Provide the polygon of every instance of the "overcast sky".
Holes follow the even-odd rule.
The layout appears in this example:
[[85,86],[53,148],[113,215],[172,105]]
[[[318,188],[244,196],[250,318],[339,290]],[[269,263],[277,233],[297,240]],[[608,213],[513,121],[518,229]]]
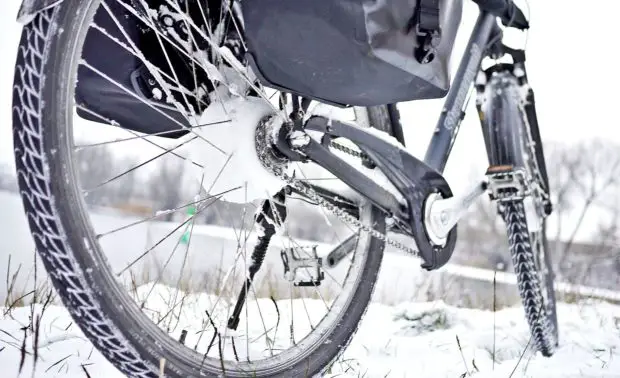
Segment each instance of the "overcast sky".
[[[586,3],[576,0],[530,0],[532,28],[528,40],[528,68],[531,82],[536,92],[541,130],[544,140],[578,141],[589,136],[603,137],[620,141],[619,123],[614,112],[619,106],[617,92],[620,87],[620,79],[617,73],[617,58],[618,14],[620,14],[620,2],[615,0],[590,0]],[[20,26],[14,21],[19,4],[16,0],[1,0],[0,5],[0,49],[2,56],[0,65],[0,162],[12,161],[11,122],[11,90],[13,74],[13,67],[20,30]],[[456,186],[460,186],[464,175],[474,167],[484,166],[485,154],[472,99],[469,114],[462,126],[462,130],[446,172],[448,177]],[[407,103],[401,106],[407,142],[412,152],[421,157],[429,140],[442,100]],[[459,41],[454,58],[459,58],[474,21],[476,9],[471,2],[466,1]]]

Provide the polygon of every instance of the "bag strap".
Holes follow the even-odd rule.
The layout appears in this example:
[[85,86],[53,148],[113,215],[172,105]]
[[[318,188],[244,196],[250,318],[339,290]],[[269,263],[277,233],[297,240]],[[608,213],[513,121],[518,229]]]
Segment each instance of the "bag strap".
[[418,0],[413,19],[415,27],[415,33],[417,41],[417,46],[414,51],[414,56],[420,63],[425,64],[429,63],[434,59],[436,50],[441,40],[440,13],[440,0]]

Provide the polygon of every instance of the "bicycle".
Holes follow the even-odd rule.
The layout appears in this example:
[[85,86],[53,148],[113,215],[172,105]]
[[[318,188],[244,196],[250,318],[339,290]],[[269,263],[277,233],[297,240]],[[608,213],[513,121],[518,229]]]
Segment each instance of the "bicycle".
[[[481,10],[451,88],[408,84],[399,95],[404,100],[414,86],[427,98],[448,96],[424,160],[407,153],[396,102],[384,101],[389,92],[352,90],[340,82],[331,89],[306,93],[289,88],[323,84],[321,76],[334,74],[326,71],[287,83],[273,81],[273,73],[305,62],[292,56],[286,68],[266,59],[271,51],[243,57],[238,51],[276,46],[257,31],[256,3],[212,3],[164,1],[151,8],[153,0],[44,0],[24,2],[18,18],[24,25],[15,73],[13,97],[13,132],[20,191],[38,253],[68,311],[95,347],[126,375],[134,377],[254,376],[285,377],[316,375],[326,371],[348,345],[369,304],[386,245],[421,258],[424,270],[437,270],[449,261],[457,241],[456,225],[471,203],[486,192],[495,203],[506,225],[518,285],[534,345],[544,356],[551,357],[559,342],[550,256],[546,252],[545,218],[552,212],[543,148],[538,129],[533,91],[528,83],[524,51],[505,47],[498,19],[505,27],[529,28],[522,12],[510,0],[476,1]],[[172,324],[190,325],[182,313],[186,297],[175,293],[169,313],[155,319],[144,312],[158,278],[140,304],[117,279],[131,264],[115,274],[102,248],[104,237],[191,206],[196,209],[167,235],[183,231],[185,243],[190,244],[197,217],[215,206],[226,217],[241,213],[244,218],[233,226],[237,244],[234,263],[217,287],[218,298],[206,297],[211,305],[199,306],[202,316],[196,333]],[[124,176],[126,171],[91,188],[81,189],[76,160],[80,150],[129,141],[147,141],[165,155],[183,159],[201,171],[200,196],[185,204],[111,230],[98,233],[83,195]],[[442,174],[459,128],[468,91],[474,87],[489,163],[485,178],[465,195],[455,197]],[[421,67],[448,55],[457,27],[441,22],[460,20],[459,1],[431,2],[421,0],[408,30],[416,40],[413,55]],[[113,141],[76,145],[69,115],[74,101],[79,117],[129,131],[135,136]],[[291,235],[303,232],[286,229],[300,203],[318,209],[330,222],[316,234],[328,247],[292,241]],[[279,302],[257,297],[261,268],[277,242],[283,243],[276,261],[282,268],[289,297]],[[143,64],[120,84],[100,68],[109,58],[107,42]],[[265,309],[250,317],[249,307],[267,301],[276,320],[265,320]],[[199,163],[178,152],[181,145],[203,141],[207,147],[191,148]],[[294,312],[304,308],[309,322],[304,329],[294,329]],[[227,180],[240,184],[225,190],[219,180],[228,163],[235,169]],[[307,307],[325,307],[327,314],[315,324]],[[213,173],[207,169],[223,150],[227,163]],[[161,55],[138,49],[140,38],[149,39],[142,46],[161,46]],[[290,312],[289,334],[278,338],[277,331]],[[219,124],[234,124],[236,134],[223,136]],[[226,291],[233,311],[217,307]],[[122,29],[131,20],[150,30]],[[342,288],[350,296],[331,298],[334,287]],[[131,111],[133,100],[144,104],[139,113]],[[484,58],[497,59],[489,68],[481,69]],[[95,31],[101,32],[97,44],[87,44]],[[266,345],[250,349],[249,343],[264,339]],[[186,253],[180,271],[198,264],[188,262]],[[361,81],[351,81],[351,85],[373,91]],[[166,149],[162,144],[178,140],[183,142]],[[499,57],[512,57],[512,63],[499,63]],[[307,171],[323,175],[319,179],[308,178]],[[161,240],[134,261],[138,261],[160,244]],[[297,220],[313,223],[304,213]],[[343,110],[354,121],[335,114]],[[214,178],[210,185],[203,182],[210,173]],[[206,352],[197,352],[200,343],[206,344]],[[114,61],[121,72],[125,61]],[[243,104],[243,117],[234,109]],[[273,89],[276,103],[266,93]],[[259,331],[247,325],[255,320]],[[408,236],[405,244],[395,235]],[[349,97],[357,104],[341,103]],[[255,217],[245,216],[254,207]],[[347,238],[336,234],[349,230]],[[118,109],[112,118],[105,114]]]

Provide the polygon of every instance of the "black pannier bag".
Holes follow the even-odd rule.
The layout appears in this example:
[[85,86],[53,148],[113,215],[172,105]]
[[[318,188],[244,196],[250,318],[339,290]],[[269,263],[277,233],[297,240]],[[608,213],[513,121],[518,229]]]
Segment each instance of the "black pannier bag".
[[249,60],[255,73],[266,85],[335,104],[361,106],[372,106],[414,100],[440,98],[447,94],[450,84],[449,62],[462,14],[462,0],[430,0],[439,12],[438,22],[441,29],[441,39],[434,58],[430,63],[422,64],[413,56],[418,41],[411,27],[411,21],[420,2],[428,4],[429,0],[243,0],[242,7]]
[[[148,20],[146,11],[142,4],[147,3],[151,10],[157,10],[157,19],[153,18],[147,22],[158,23],[158,30],[165,31],[167,24],[179,36],[187,40],[187,23],[166,4],[166,0],[117,0],[106,2],[110,12],[102,6],[97,10],[92,24],[87,33],[82,52],[82,58],[86,63],[79,66],[75,95],[78,116],[99,123],[112,124],[143,133],[163,133],[168,137],[178,137],[187,133],[181,129],[191,126],[186,117],[194,112],[199,115],[208,104],[208,94],[214,88],[206,73],[160,35],[160,39],[151,26],[143,21]],[[144,55],[147,61],[158,67],[161,77],[168,82],[175,102],[183,107],[183,113],[167,99],[161,85],[151,71],[135,53],[132,44]],[[189,0],[188,9],[193,21],[199,26],[205,24],[195,0]],[[180,85],[174,80],[175,76],[187,92],[205,94],[200,99],[190,95],[183,96],[177,89]],[[208,51],[208,43],[195,34],[193,39],[201,50]],[[215,1],[209,8],[209,14],[220,15],[219,2]],[[129,11],[120,1],[138,11]],[[167,35],[178,47],[181,43]],[[187,6],[183,1],[177,1],[183,7]],[[167,54],[163,52],[161,44],[165,46]],[[169,67],[168,58],[174,70]]]

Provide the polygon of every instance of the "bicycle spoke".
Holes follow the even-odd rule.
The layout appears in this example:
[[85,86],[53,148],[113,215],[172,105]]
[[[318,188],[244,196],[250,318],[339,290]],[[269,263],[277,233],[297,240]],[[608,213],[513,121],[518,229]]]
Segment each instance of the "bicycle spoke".
[[[141,56],[128,46],[124,43],[108,33],[105,29],[94,23],[91,26],[100,32],[120,47],[135,57],[141,60]],[[181,85],[178,79],[176,83],[179,86],[172,88],[182,93],[190,95],[196,98],[199,102],[205,105],[209,105],[200,100],[200,98],[189,90]],[[157,74],[162,76],[171,81],[176,80],[160,68],[153,65],[148,69],[152,69],[157,72]],[[112,18],[116,16],[111,15]]]
[[106,180],[99,184],[93,187],[88,189],[84,189],[83,192],[88,193],[93,191],[105,185],[124,176],[129,173],[134,171],[159,158],[171,152],[196,139],[196,137],[192,137],[192,138],[171,148],[167,149],[163,152],[121,173],[111,178]]
[[[262,90],[260,90],[253,81],[249,79],[247,73],[243,72],[244,70],[234,56],[228,53],[228,50],[221,48],[212,41],[209,37],[205,35],[203,31],[195,25],[191,25],[196,31],[211,47],[215,51],[219,52],[221,57],[233,68],[248,85],[258,93],[260,97],[267,102],[276,115],[280,116],[285,123],[288,119],[282,112],[282,111],[274,106],[265,95]],[[169,1],[168,3],[178,11],[179,11],[178,4]]]
[[301,301],[307,316],[309,324],[312,329],[314,329],[313,323],[311,319],[310,315],[308,311],[304,296],[302,295],[300,295]]
[[[225,1],[226,5],[228,9],[228,11],[231,15],[231,19],[236,31],[238,35],[243,35],[243,33],[240,26],[238,24],[233,10],[231,7],[231,3],[233,7],[237,6],[238,8],[239,4],[239,3],[231,1],[231,2]],[[240,39],[242,45],[245,51],[248,51],[247,46],[244,40]],[[237,12],[241,12],[240,8]]]
[[[216,67],[210,67],[211,63],[207,61],[203,62],[199,61],[196,57],[191,54],[187,53],[184,49],[179,48],[179,46],[167,36],[149,20],[147,20],[134,9],[121,1],[115,0],[128,11],[145,25],[153,30],[159,37],[163,39],[174,47],[183,55],[187,58],[194,64],[195,64],[202,69],[209,75],[209,79],[213,82],[214,77],[213,79],[212,75],[216,72],[218,72]],[[223,81],[222,84],[227,85]]]
[[154,215],[150,217],[137,221],[103,233],[97,234],[96,237],[99,238],[118,232],[137,225],[156,219],[160,217],[168,215],[180,210],[184,209],[190,206],[203,202],[210,199],[220,199],[223,195],[239,189],[240,187],[237,188],[235,188],[199,199],[171,209],[159,211]]
[[[118,275],[122,274],[123,272],[143,258],[166,239],[167,237],[171,235],[181,227],[188,222],[193,220],[196,216],[203,212],[203,211],[217,200],[216,197],[212,202],[207,205],[203,207],[199,205],[196,213],[189,217],[189,218],[174,229],[167,235],[159,241],[121,271]],[[171,255],[172,256],[176,251],[181,240],[182,235],[178,239],[176,244]],[[222,168],[220,172],[224,170],[230,160],[227,160]],[[204,179],[204,174],[201,180],[200,188],[202,188],[202,184]],[[214,180],[213,186],[219,177],[219,176]],[[165,266],[167,265],[171,258],[170,256],[168,261]]]
[[161,239],[155,244],[137,258],[135,259],[118,273],[116,275],[120,275],[124,272],[130,268],[136,263],[146,256],[166,239],[186,224],[191,221],[197,216],[203,212],[209,206],[215,202],[214,200],[206,206],[197,210],[195,214],[191,215],[191,216],[176,227],[163,238]]
[[269,348],[270,354],[273,358],[274,355],[271,343],[270,344],[269,339],[267,333],[268,333],[267,329],[262,312],[259,305],[258,304],[258,295],[257,297],[256,292],[253,281],[251,284],[251,290],[253,294],[255,301],[256,302],[258,311],[262,326],[265,331],[265,334],[266,342]]
[[[222,293],[234,271],[238,260],[241,255],[239,250],[234,259],[233,264],[228,271],[224,276],[223,282],[218,291]],[[205,322],[201,330],[196,333],[200,335],[195,345],[193,350],[196,350],[198,345],[207,329],[209,323]],[[221,298],[221,295],[217,297],[215,303],[211,307],[211,312],[212,314],[214,309],[215,309]]]
[[[128,141],[143,139],[149,141],[146,138],[158,136],[164,136],[177,133],[180,131],[178,130],[164,131],[142,135],[138,135],[138,133],[132,130],[120,127],[121,129],[135,135],[134,137],[130,137],[126,138],[94,143],[74,145],[74,148],[77,150],[87,148],[95,147]],[[229,119],[224,121],[217,121],[195,126],[191,126],[187,129],[196,129],[216,125],[223,124],[232,122]],[[101,117],[105,122],[112,122],[93,112],[91,114]],[[86,108],[77,105],[77,107],[85,111],[92,112]]]
[[84,60],[82,58],[79,63],[86,67],[123,91],[133,97],[145,103],[149,107],[159,113],[163,116],[182,128],[183,130],[187,130],[191,133],[195,135],[195,137],[199,138],[223,154],[227,153],[214,145],[192,129],[175,119],[148,101],[144,101],[141,97],[114,80],[108,76],[108,75],[97,69]]
[[[161,38],[158,33],[156,35],[157,39],[165,58],[168,65],[168,66],[173,73],[174,78],[178,84],[180,81],[171,61],[168,53],[164,46],[164,45]],[[192,109],[192,116],[196,117],[196,112],[194,111],[193,110],[184,92],[182,90],[181,92],[184,100],[187,107],[187,109]],[[166,85],[165,83],[161,83],[162,87]],[[170,94],[166,94],[171,97],[171,92]],[[197,120],[194,121],[197,122]]]
[[[245,311],[246,321],[245,327],[246,331],[246,358],[249,362],[250,349],[249,351],[249,312],[247,300],[247,292],[246,294],[246,299],[244,307]],[[244,254],[243,259],[244,267],[244,271],[248,271],[247,262],[247,248],[244,248]],[[245,218],[247,214],[245,206],[241,223],[243,228],[245,228]],[[249,238],[249,234],[246,230],[244,237],[244,245]],[[247,204],[247,182],[245,188],[245,201]],[[237,240],[240,245],[241,232]]]
[[[186,265],[191,243],[195,222],[192,221],[190,227],[187,245],[184,256],[183,261],[179,270],[179,277],[177,281],[176,288],[177,286],[177,291],[175,291],[174,299],[172,300],[173,304],[176,300],[179,290],[179,286],[181,282],[181,277]],[[199,188],[201,188],[204,180],[204,172],[201,177],[200,184]],[[182,239],[183,235],[179,237],[178,244]],[[171,320],[168,325],[168,330],[170,327]],[[175,248],[176,251],[176,245]]]
[[[118,142],[141,139],[158,148],[159,149],[166,151],[166,148],[150,140],[146,139],[146,137],[156,135],[154,134],[149,134],[142,136],[137,135],[138,133],[132,130],[128,129],[122,129],[132,134],[136,135],[136,137],[119,140],[100,143],[90,144],[85,146],[90,147],[106,145]],[[169,151],[170,154],[183,160],[189,162],[194,165],[200,168],[204,169],[204,166],[192,160],[173,151]],[[87,111],[91,114],[100,117],[104,121],[110,123],[110,121],[101,116],[95,112]],[[88,108],[77,106],[75,106],[85,111]],[[77,151],[79,148],[74,145],[74,147]],[[169,132],[163,132],[166,133],[171,133]],[[177,130],[173,132],[178,132]]]
[[289,339],[292,346],[296,345],[294,333],[294,304],[293,300],[294,296],[294,292],[293,283],[291,282],[289,283],[290,299],[290,320],[289,331],[290,337]]
[[[228,165],[232,156],[232,153],[226,161],[216,176],[214,180],[209,189],[205,189],[207,193],[209,193],[220,177],[222,173]],[[233,267],[236,267],[237,262],[240,255],[241,255],[241,251],[238,245],[238,248]],[[215,308],[219,302],[221,296],[217,296],[216,303],[212,307],[210,313],[213,313]],[[205,323],[205,328],[201,331],[200,335],[196,344],[200,342],[201,338],[205,331],[207,323]],[[224,291],[223,289],[228,279],[228,272],[224,280],[225,283],[220,291],[220,293]],[[233,224],[233,231],[234,229],[234,222]],[[238,238],[238,244],[240,244]],[[245,260],[245,254],[244,256],[244,262]]]
[[[127,41],[131,46],[134,53],[146,66],[164,91],[168,99],[173,99],[174,97],[171,92],[169,87],[154,65],[144,57],[131,38],[123,28],[118,20],[104,0],[101,3],[115,23]],[[177,83],[179,83],[179,81],[175,71],[170,62],[168,54],[158,37],[161,49],[172,71]],[[172,102],[186,120],[191,124],[192,119],[186,115],[182,106],[175,101]],[[186,101],[187,109],[192,109],[182,90],[181,92]]]

